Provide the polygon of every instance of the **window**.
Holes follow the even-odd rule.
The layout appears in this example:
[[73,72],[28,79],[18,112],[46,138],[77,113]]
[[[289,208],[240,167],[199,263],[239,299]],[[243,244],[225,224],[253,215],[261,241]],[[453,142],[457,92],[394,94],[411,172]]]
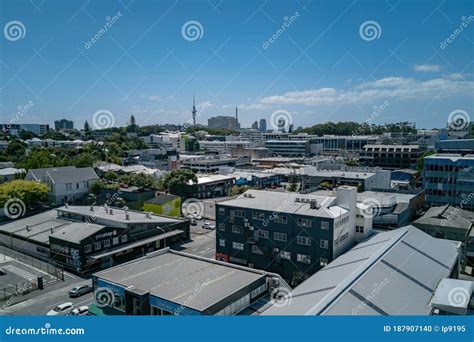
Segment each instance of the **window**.
[[219,213],[220,215],[224,215],[225,213],[225,208],[220,207],[219,209]]
[[92,247],[91,244],[88,244],[84,246],[84,249],[85,253],[90,253],[92,251]]
[[285,233],[278,232],[274,232],[274,240],[283,242],[287,242],[287,234]]
[[327,249],[328,249],[328,240],[325,240],[321,239],[320,242],[320,248]]
[[321,229],[324,230],[328,230],[329,228],[329,222],[327,221],[321,221]]
[[123,243],[127,242],[127,235],[122,235],[121,238],[121,243]]
[[256,254],[260,254],[263,255],[263,251],[262,250],[259,246],[255,245],[252,245],[252,252]]
[[225,239],[219,239],[219,246],[221,247],[225,247]]
[[308,246],[311,246],[311,239],[310,237],[302,236],[297,236],[297,244]]
[[233,215],[233,216],[238,217],[240,218],[245,217],[245,212],[242,210],[234,210],[232,211]]
[[298,218],[297,220],[297,224],[298,226],[307,227],[311,227],[311,225],[312,221],[310,219]]
[[108,240],[104,240],[103,243],[104,248],[109,248],[110,246],[110,239],[106,239]]
[[280,254],[280,256],[282,259],[291,260],[291,252],[287,251],[281,251]]
[[268,288],[268,284],[266,283],[253,290],[254,291],[251,291],[250,297],[251,295],[251,299],[253,299],[262,293],[264,293]]
[[252,218],[258,220],[264,220],[265,218],[265,214],[263,213],[256,212],[252,212]]
[[79,183],[76,183],[76,189],[79,189]]
[[115,245],[117,245],[119,242],[119,238],[118,237],[114,237],[112,240],[112,244]]
[[297,254],[297,261],[303,263],[310,264],[311,262],[311,257],[309,255],[301,254]]
[[219,230],[221,231],[225,231],[225,223],[220,223],[218,227]]
[[72,183],[66,183],[66,190],[72,190]]
[[99,241],[100,242],[96,242],[95,241],[94,248],[96,251],[101,249],[101,242]]
[[362,226],[356,226],[356,232],[359,233],[364,233],[364,227]]
[[243,243],[233,242],[233,249],[239,250],[243,251],[244,249],[244,245]]
[[285,216],[279,215],[274,218],[274,222],[283,224],[287,224],[287,217]]
[[324,258],[320,258],[320,266],[324,267],[325,266],[328,264],[328,259]]
[[243,234],[243,229],[240,227],[236,225],[233,225],[232,228],[232,233],[239,234]]
[[260,230],[255,231],[255,234],[257,238],[263,238],[268,239],[268,230],[258,229]]

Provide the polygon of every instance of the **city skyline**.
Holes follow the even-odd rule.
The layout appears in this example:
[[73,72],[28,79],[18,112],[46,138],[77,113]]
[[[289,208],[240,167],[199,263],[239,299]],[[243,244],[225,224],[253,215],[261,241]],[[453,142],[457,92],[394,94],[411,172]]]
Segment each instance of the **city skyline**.
[[[306,1],[289,5],[285,2],[233,3],[201,3],[170,1],[147,3],[132,1],[91,3],[83,1],[74,6],[52,1],[39,4],[27,1],[6,2],[2,3],[4,34],[9,23],[19,20],[21,37],[2,37],[0,71],[2,75],[0,117],[7,122],[27,103],[34,103],[16,122],[52,123],[57,119],[66,118],[75,121],[78,128],[86,120],[91,124],[94,113],[105,110],[113,114],[114,126],[124,126],[132,113],[142,125],[188,122],[192,117],[192,93],[196,96],[197,124],[206,124],[209,117],[233,114],[235,107],[239,107],[239,120],[243,127],[250,127],[257,117],[271,122],[271,115],[276,111],[288,112],[295,127],[327,122],[352,121],[379,124],[411,120],[420,128],[445,128],[451,112],[461,110],[472,117],[474,84],[470,52],[472,48],[472,3],[461,1],[449,4],[420,2],[418,7],[402,3],[342,1],[334,3]],[[373,118],[373,112],[385,103],[384,109]]]

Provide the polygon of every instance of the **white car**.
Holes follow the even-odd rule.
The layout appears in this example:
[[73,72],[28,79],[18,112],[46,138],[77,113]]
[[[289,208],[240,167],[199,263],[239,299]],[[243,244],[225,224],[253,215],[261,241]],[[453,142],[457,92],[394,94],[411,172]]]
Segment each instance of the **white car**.
[[208,223],[210,222],[205,222],[207,223],[204,223],[203,228],[206,229],[212,230],[215,229],[215,225]]
[[66,315],[74,308],[74,304],[70,302],[68,302],[60,304],[53,309],[48,312],[47,315],[50,316],[61,316]]
[[80,307],[72,309],[69,314],[69,315],[74,316],[83,316],[88,314],[89,307],[87,306],[80,306]]

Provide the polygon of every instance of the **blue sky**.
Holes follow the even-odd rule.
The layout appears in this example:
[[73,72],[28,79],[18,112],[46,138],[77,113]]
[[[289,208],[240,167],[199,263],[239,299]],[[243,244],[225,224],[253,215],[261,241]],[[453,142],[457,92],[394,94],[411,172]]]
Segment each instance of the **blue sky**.
[[[133,112],[139,124],[182,123],[190,119],[193,91],[200,108],[197,122],[206,124],[208,116],[232,114],[238,105],[242,126],[249,126],[258,118],[269,118],[277,109],[289,112],[294,126],[305,126],[328,121],[368,121],[374,123],[413,121],[421,128],[445,127],[450,112],[461,109],[473,117],[474,2],[470,1],[361,1],[250,1],[176,1],[126,0],[118,1],[0,0],[0,22],[4,34],[0,38],[0,120],[8,121],[15,117],[17,122],[53,123],[55,119],[70,118],[80,127],[98,111],[107,110],[113,114],[115,125],[124,125]],[[191,21],[198,22],[198,36],[183,34],[183,25]],[[20,21],[24,28],[21,38],[6,30],[12,21]],[[18,114],[18,107],[33,103],[25,113]],[[108,16],[112,23],[104,33]],[[374,109],[384,104],[383,109],[374,114]]]

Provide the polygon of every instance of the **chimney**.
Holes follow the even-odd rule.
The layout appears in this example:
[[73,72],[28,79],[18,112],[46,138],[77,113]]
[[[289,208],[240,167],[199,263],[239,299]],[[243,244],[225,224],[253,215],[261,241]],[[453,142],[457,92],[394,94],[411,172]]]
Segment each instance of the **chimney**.
[[130,220],[129,213],[127,212],[125,212],[125,218],[128,222]]
[[320,208],[318,206],[317,200],[315,199],[311,199],[310,202],[310,209],[316,209]]
[[26,231],[30,231],[30,228],[28,224],[26,226]]
[[109,211],[110,216],[111,215],[113,215],[113,211],[111,208]]
[[93,206],[91,204],[90,209],[90,211],[93,212],[94,210]]

